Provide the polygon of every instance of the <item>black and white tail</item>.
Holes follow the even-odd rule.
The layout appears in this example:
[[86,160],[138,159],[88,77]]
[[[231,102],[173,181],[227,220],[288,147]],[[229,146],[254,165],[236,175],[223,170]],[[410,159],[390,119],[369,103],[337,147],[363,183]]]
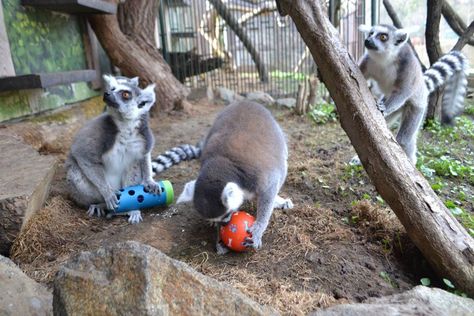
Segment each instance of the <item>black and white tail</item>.
[[437,89],[439,87],[445,85],[445,90],[442,105],[442,119],[443,123],[452,123],[455,117],[462,113],[464,106],[464,96],[466,92],[467,82],[467,71],[469,67],[467,59],[460,51],[453,51],[443,56],[428,69],[424,74],[425,83],[430,93]]
[[199,158],[201,153],[201,149],[199,145],[195,146],[189,144],[185,144],[173,148],[169,150],[164,153],[159,155],[154,159],[152,161],[152,167],[153,175],[160,173],[174,165],[178,164],[182,161],[190,160]]

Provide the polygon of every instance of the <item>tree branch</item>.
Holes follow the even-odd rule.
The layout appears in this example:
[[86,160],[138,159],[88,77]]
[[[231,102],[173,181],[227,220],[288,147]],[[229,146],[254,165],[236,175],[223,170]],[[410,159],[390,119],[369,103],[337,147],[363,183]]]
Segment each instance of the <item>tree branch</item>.
[[465,45],[469,42],[469,40],[474,33],[474,21],[472,21],[468,28],[466,30],[458,40],[452,50],[458,50],[458,51],[462,50]]
[[[447,1],[443,1],[442,12],[442,14],[448,24],[451,28],[457,35],[461,37],[465,32],[467,28],[466,24],[464,22],[461,17],[457,14],[449,4]],[[470,46],[474,46],[474,39],[471,35],[467,42]]]

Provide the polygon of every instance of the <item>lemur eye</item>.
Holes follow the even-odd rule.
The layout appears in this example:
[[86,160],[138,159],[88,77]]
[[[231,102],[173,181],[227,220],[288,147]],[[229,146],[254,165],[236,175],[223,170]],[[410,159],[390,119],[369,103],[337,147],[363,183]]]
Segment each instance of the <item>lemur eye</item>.
[[385,34],[380,34],[379,37],[380,40],[384,42],[388,40],[388,36]]
[[122,91],[121,93],[121,97],[125,100],[129,100],[131,97],[131,93],[127,91]]
[[142,102],[138,104],[138,108],[141,108],[145,106],[147,102],[146,101],[142,101]]

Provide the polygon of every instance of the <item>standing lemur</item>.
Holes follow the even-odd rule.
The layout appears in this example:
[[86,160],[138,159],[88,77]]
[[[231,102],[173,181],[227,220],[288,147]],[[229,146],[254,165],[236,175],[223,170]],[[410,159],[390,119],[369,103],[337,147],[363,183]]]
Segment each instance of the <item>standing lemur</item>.
[[[446,87],[443,99],[442,111],[443,121],[449,123],[463,111],[463,101],[467,83],[466,74],[468,67],[466,57],[457,51],[453,51],[440,58],[433,66],[424,73],[410,45],[407,44],[408,32],[404,29],[398,29],[389,25],[378,25],[371,27],[362,24],[358,29],[368,35],[365,41],[366,53],[360,61],[359,66],[365,78],[374,80],[383,97],[377,105],[389,123],[402,116],[401,123],[396,138],[398,142],[405,151],[412,162],[416,164],[416,147],[417,135],[424,119],[427,108],[429,94],[442,85]],[[357,156],[352,161],[358,161]]]
[[[197,179],[187,183],[176,203],[193,201],[195,209],[205,218],[218,224],[228,221],[232,212],[237,211],[244,201],[257,198],[257,215],[255,224],[250,228],[252,237],[246,241],[246,246],[258,249],[262,244],[262,236],[267,227],[274,208],[292,208],[293,204],[290,199],[284,199],[278,195],[287,175],[287,163],[288,151],[285,137],[281,129],[268,110],[258,104],[248,101],[240,101],[227,106],[217,117],[207,136],[198,148],[191,146],[183,146],[175,148],[158,158],[154,163],[156,169],[160,170],[169,166],[190,155],[194,157],[200,156],[201,168]],[[220,241],[218,233],[216,248],[221,255],[227,251]]]
[[[148,125],[149,111],[155,101],[154,83],[143,89],[138,88],[138,78],[129,79],[124,77],[103,76],[107,86],[104,93],[104,100],[107,106],[106,112],[86,123],[77,134],[72,144],[69,156],[66,161],[67,177],[71,197],[80,205],[89,208],[87,214],[100,216],[105,214],[106,210],[114,210],[119,202],[116,194],[119,189],[129,185],[140,183],[144,185],[147,191],[160,194],[160,187],[153,181],[151,163],[151,152],[154,142],[154,138]],[[142,220],[140,210],[128,212],[130,223],[137,223]]]

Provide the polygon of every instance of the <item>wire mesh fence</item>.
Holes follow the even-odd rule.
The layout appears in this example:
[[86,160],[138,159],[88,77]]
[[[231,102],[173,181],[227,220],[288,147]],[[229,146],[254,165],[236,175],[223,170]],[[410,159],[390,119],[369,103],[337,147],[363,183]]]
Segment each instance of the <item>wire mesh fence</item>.
[[[296,96],[299,83],[317,70],[310,53],[290,18],[279,16],[275,1],[241,0],[230,0],[226,1],[216,0],[161,0],[160,5],[157,39],[164,56],[176,77],[190,87],[223,86],[239,93],[245,93],[253,91],[264,91],[275,97]],[[340,1],[337,25],[342,39],[355,60],[363,53],[363,39],[357,31],[357,26],[364,22],[365,1],[361,0]]]

